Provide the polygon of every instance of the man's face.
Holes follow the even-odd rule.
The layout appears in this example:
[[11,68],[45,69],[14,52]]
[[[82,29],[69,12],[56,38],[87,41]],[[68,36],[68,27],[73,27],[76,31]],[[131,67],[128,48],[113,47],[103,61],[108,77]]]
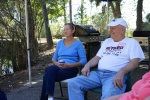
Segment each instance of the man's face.
[[110,33],[113,34],[117,34],[119,31],[119,29],[118,25],[116,26],[110,26]]
[[120,25],[116,25],[118,26],[110,26],[110,34],[112,38],[117,37],[121,35],[124,35],[124,27]]

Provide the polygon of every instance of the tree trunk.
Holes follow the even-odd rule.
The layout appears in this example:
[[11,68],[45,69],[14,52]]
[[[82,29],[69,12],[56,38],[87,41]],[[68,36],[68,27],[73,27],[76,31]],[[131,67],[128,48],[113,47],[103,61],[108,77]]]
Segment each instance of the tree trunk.
[[70,13],[70,23],[72,23],[72,0],[69,1],[69,5],[70,11],[69,9]]
[[137,5],[137,14],[136,27],[136,31],[142,31],[142,24],[143,26],[142,16],[143,4],[143,0],[138,0]]
[[115,18],[120,18],[121,17],[121,13],[120,6],[121,0],[117,0],[119,1],[115,1],[115,5],[111,2],[109,2],[109,4],[111,7],[114,17]]
[[68,22],[67,21],[66,14],[66,7],[65,0],[63,0],[63,7],[62,7],[64,11],[64,23]]
[[[108,6],[111,6],[112,11],[114,18],[120,18],[121,16],[120,4],[122,0],[117,0],[115,1],[111,0],[113,1],[108,1]],[[100,2],[104,0],[90,0],[91,2],[95,1],[97,6],[98,5],[99,5]],[[115,2],[115,6],[114,3],[113,2]]]
[[121,18],[121,11],[120,6],[121,0],[119,0],[115,2],[116,4],[116,16],[117,18]]
[[81,0],[81,24],[83,24],[83,15],[84,11],[83,13],[84,9],[84,0]]
[[31,56],[30,54],[31,58],[31,64],[35,63],[36,60],[38,55],[38,44],[37,40],[35,36],[35,28],[33,14],[31,5],[30,0],[28,0],[28,13],[29,17],[28,15],[29,23],[29,38],[30,52]]
[[46,37],[47,41],[48,49],[51,49],[53,46],[53,42],[51,33],[49,25],[48,14],[47,13],[46,4],[44,2],[42,6],[43,10],[43,14],[45,23]]

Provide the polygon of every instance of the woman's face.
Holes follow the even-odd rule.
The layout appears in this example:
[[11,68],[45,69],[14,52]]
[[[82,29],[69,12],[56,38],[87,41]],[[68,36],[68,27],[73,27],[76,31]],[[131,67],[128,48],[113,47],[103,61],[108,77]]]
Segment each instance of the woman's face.
[[73,38],[74,29],[71,28],[71,25],[65,25],[64,28],[64,35],[67,37],[72,36]]

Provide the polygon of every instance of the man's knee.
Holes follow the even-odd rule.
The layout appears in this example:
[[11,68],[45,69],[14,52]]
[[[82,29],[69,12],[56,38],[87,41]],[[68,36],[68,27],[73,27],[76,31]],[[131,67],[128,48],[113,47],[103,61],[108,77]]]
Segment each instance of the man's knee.
[[76,86],[76,79],[75,78],[77,77],[70,79],[68,82],[68,87],[71,88]]
[[113,87],[109,89],[105,89],[105,91],[103,88],[102,95],[101,100],[102,98],[102,100],[109,97],[117,95],[124,93],[125,89],[125,87],[124,87],[121,89],[118,87],[115,88]]

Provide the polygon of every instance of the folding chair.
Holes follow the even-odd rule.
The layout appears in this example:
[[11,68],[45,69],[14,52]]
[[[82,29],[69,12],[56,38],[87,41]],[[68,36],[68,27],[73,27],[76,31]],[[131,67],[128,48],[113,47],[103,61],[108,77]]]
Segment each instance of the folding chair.
[[[131,85],[131,81],[132,75],[134,71],[135,70],[132,71],[127,74],[126,87],[125,93],[126,92],[130,91],[132,86]],[[102,88],[101,87],[97,87],[92,89],[91,89],[85,92],[84,91],[84,96],[85,100],[89,100],[87,99],[88,93],[88,91],[94,92],[95,93],[102,94]]]
[[[70,79],[65,79],[67,80],[60,81],[58,82],[60,90],[61,96],[62,97],[55,97],[55,99],[59,99],[63,100],[61,99],[66,100],[70,100],[68,98],[64,98],[63,88],[64,89],[65,88],[69,88],[66,86],[62,86],[62,82],[63,83],[67,84]],[[81,74],[81,69],[84,67],[82,66],[83,67],[78,67],[79,71],[77,75],[77,76]]]

